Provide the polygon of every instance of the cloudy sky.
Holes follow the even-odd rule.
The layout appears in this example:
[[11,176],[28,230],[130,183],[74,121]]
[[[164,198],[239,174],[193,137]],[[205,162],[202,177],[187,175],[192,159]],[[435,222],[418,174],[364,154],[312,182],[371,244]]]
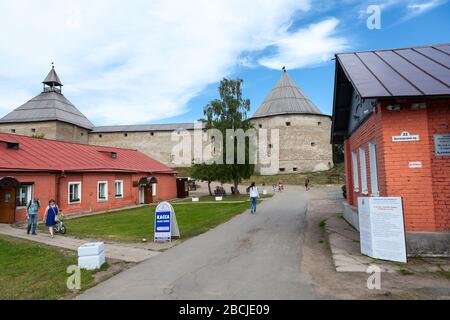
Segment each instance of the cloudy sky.
[[[151,0],[68,0],[62,1],[0,0],[0,116],[4,115],[41,92],[41,82],[48,72],[53,60],[64,85],[63,92],[95,125],[194,121],[201,117],[203,107],[208,101],[217,97],[218,82],[224,77],[242,78],[245,82],[244,93],[252,101],[252,113],[257,108],[279,77],[282,66],[286,66],[291,76],[324,113],[331,114],[334,74],[333,53],[346,51],[389,48],[450,42],[450,3],[446,0],[323,1],[303,0]],[[369,30],[366,25],[368,5],[381,5],[381,30]]]

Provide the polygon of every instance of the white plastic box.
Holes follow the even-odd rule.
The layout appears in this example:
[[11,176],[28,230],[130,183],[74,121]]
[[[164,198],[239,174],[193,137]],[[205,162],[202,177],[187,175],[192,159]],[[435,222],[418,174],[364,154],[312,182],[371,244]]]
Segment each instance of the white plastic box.
[[82,269],[92,270],[99,269],[106,261],[104,250],[104,242],[99,242],[97,243],[87,243],[83,245],[78,248],[78,266]]
[[215,197],[215,200],[218,201],[223,201],[223,197]]
[[106,262],[106,260],[104,252],[102,252],[98,255],[92,256],[87,256],[79,257],[78,260],[78,266],[82,269],[91,270],[100,269],[102,265]]

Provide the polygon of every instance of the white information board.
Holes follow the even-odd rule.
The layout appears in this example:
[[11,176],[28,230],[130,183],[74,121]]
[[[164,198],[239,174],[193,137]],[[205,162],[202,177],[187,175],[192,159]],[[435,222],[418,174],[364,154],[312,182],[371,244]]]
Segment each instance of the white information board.
[[360,197],[358,200],[358,207],[360,231],[361,252],[366,255],[378,259],[402,262],[407,263],[404,224],[402,200],[400,197]]
[[438,135],[434,135],[435,147],[435,155],[438,156],[446,156],[446,157],[450,156],[450,134],[436,134]]
[[180,238],[180,234],[176,218],[175,212],[171,204],[167,202],[161,202],[157,207],[155,213],[154,237],[154,241],[157,242],[171,241],[172,237]]

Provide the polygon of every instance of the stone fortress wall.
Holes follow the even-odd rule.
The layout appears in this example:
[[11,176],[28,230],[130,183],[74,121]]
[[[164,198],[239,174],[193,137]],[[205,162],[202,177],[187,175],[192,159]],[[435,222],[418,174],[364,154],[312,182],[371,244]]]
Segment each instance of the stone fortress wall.
[[[314,115],[301,114],[297,115],[280,115],[268,117],[251,119],[255,128],[268,129],[279,129],[279,167],[271,174],[284,173],[307,172],[324,171],[333,167],[333,161],[332,146],[330,142],[331,122],[331,118],[325,115]],[[273,149],[271,138],[268,138],[268,150]],[[256,166],[256,172],[261,173],[261,165]]]
[[89,130],[80,127],[76,125],[58,121],[43,121],[41,122],[13,123],[6,123],[4,124],[0,123],[0,132],[29,136],[37,136],[42,135],[45,139],[57,140],[74,143],[89,144]]

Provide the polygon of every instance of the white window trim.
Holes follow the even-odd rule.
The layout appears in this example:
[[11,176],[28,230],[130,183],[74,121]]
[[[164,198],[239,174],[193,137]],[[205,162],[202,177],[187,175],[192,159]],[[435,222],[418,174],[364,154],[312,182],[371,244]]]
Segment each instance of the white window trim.
[[[21,185],[19,189],[22,187],[26,187],[31,189],[26,200],[26,204],[23,206],[17,206],[17,208],[26,208],[28,204],[33,198],[34,189],[34,185],[32,184],[27,184],[25,185]],[[20,195],[19,193],[19,197],[20,199]],[[20,190],[19,191],[20,193]]]
[[[120,199],[124,198],[124,184],[123,180],[115,180],[115,187],[114,185],[115,191],[114,189],[115,193],[115,198]],[[117,195],[116,188],[116,184],[119,183],[120,183],[121,189],[120,191],[121,195],[119,196]]]
[[[82,183],[79,181],[70,181],[72,182],[68,182],[68,204],[71,205],[76,204],[80,204],[82,200]],[[70,186],[72,185],[79,185],[78,191],[79,193],[79,198],[80,200],[76,202],[71,202],[70,199]]]
[[379,197],[378,171],[377,162],[376,146],[377,146],[375,141],[370,141],[369,144],[369,158],[370,168],[371,190],[371,196],[375,197]]
[[361,186],[361,193],[365,195],[368,195],[368,191],[367,174],[367,166],[366,155],[366,151],[364,147],[360,147],[359,150],[360,166]]
[[[100,202],[107,202],[108,200],[108,181],[98,181],[97,186],[97,201]],[[100,199],[99,185],[101,184],[105,184],[105,199]]]
[[352,167],[354,192],[359,192],[359,177],[358,164],[358,160],[357,151],[355,150],[356,151],[352,151]]
[[155,197],[157,196],[157,184],[155,183],[153,184],[152,185],[152,196]]

